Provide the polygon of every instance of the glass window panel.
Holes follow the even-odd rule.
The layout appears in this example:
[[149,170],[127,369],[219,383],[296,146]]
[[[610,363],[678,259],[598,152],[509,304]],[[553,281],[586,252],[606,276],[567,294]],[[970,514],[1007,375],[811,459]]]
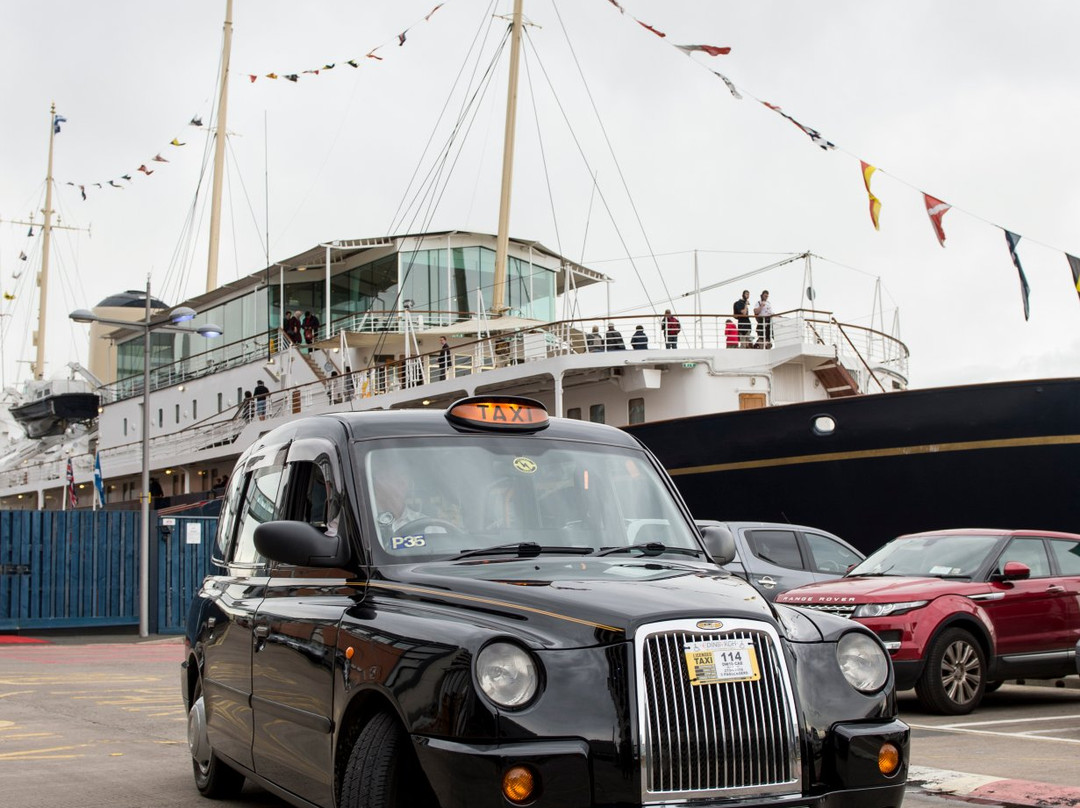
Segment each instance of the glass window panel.
[[1052,540],[1049,544],[1053,555],[1057,560],[1061,576],[1073,576],[1080,575],[1080,542],[1061,540]]
[[1030,569],[1030,578],[1048,577],[1050,573],[1049,563],[1045,548],[1042,540],[1035,538],[1013,538],[998,561],[997,569],[1001,572],[1008,561],[1016,561],[1027,565]]
[[754,555],[766,562],[790,569],[803,569],[804,567],[794,531],[780,530],[755,530],[747,532],[747,541]]
[[842,573],[860,561],[860,557],[845,546],[831,538],[823,535],[807,532],[805,534],[810,549],[812,565],[815,571],[830,573]]

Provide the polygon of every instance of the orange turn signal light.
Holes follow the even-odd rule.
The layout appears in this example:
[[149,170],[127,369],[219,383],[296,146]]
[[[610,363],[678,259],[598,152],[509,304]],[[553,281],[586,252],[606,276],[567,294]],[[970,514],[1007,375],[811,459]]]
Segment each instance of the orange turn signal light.
[[878,766],[881,773],[886,776],[891,776],[896,773],[900,766],[900,753],[896,746],[890,743],[885,743],[880,747],[878,755]]
[[507,800],[516,804],[523,804],[529,801],[534,797],[536,789],[536,777],[531,768],[521,765],[515,765],[507,770],[503,775],[502,784],[503,793]]

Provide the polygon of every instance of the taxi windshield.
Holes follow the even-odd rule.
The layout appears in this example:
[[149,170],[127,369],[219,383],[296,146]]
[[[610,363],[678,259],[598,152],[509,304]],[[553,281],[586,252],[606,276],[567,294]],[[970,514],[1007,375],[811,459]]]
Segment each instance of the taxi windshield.
[[430,438],[358,443],[358,459],[378,541],[371,542],[389,563],[404,563],[423,559],[505,553],[587,553],[600,552],[704,558],[696,534],[645,454],[631,449],[532,437],[488,436]]

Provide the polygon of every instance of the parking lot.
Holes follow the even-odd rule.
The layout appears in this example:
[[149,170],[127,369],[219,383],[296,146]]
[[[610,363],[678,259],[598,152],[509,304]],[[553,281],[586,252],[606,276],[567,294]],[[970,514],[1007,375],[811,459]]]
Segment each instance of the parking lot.
[[[241,800],[209,803],[194,789],[186,743],[186,724],[178,683],[182,645],[174,638],[155,642],[70,641],[38,645],[0,645],[0,794],[4,805],[34,808],[73,804],[89,808],[187,808],[197,806],[285,806],[279,800],[248,784]],[[1036,781],[1063,787],[1080,788],[1080,769],[1075,765],[1080,749],[1080,688],[1006,685],[988,698],[974,715],[959,717],[934,716],[922,711],[911,693],[901,695],[901,716],[913,726],[912,762],[916,767]],[[943,805],[945,800],[913,787],[905,800],[905,806]]]

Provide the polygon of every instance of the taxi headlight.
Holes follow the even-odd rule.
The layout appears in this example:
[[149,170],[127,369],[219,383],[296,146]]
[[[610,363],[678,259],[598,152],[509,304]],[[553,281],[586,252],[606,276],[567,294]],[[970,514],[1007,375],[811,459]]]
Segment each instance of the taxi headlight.
[[841,637],[837,644],[836,653],[839,666],[845,678],[852,687],[861,692],[871,693],[880,690],[887,680],[890,664],[886,653],[873,638],[860,632],[849,632]]
[[891,603],[869,603],[858,605],[851,617],[882,617],[892,615],[899,615],[925,606],[928,602],[927,600]]
[[475,666],[476,676],[479,686],[486,696],[499,706],[512,709],[523,706],[531,700],[537,691],[539,680],[537,666],[530,654],[519,646],[505,642],[494,642],[483,648],[477,656]]

